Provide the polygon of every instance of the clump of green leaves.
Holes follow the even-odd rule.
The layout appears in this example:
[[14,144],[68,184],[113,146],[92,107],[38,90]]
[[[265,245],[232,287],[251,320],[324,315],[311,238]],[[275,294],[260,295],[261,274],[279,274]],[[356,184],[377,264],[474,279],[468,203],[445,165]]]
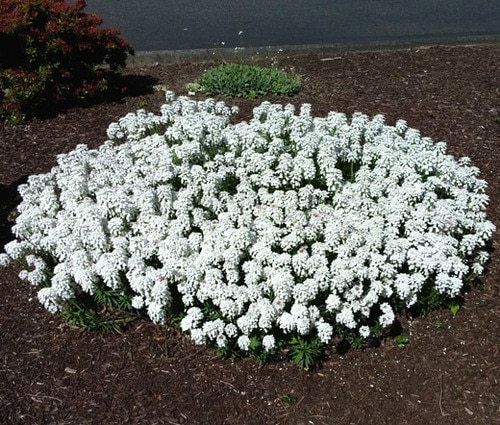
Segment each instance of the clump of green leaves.
[[148,101],[145,99],[140,99],[137,104],[137,107],[140,109],[145,109],[148,105]]
[[319,362],[323,353],[323,344],[319,338],[308,339],[297,337],[293,337],[291,341],[292,350],[290,355],[293,362],[303,369],[308,370],[316,366]]
[[436,329],[444,329],[446,326],[445,322],[440,319],[438,319],[435,323],[434,325]]
[[93,309],[90,309],[85,303],[75,300],[71,300],[65,310],[62,311],[62,316],[70,325],[79,327],[87,331],[95,331],[114,332],[118,333],[121,332],[122,324],[118,319],[103,316]]
[[301,86],[301,81],[299,76],[295,74],[290,74],[277,68],[272,68],[239,64],[223,64],[206,70],[195,82],[188,84],[188,89],[192,90],[196,87],[200,91],[208,95],[220,95],[232,97],[242,97],[252,99],[270,94],[281,95],[292,95],[298,92]]
[[292,394],[288,393],[281,396],[281,399],[282,401],[290,406],[292,406],[296,404],[298,400],[297,396],[296,396]]
[[448,307],[453,317],[455,317],[458,313],[461,307],[459,301],[455,300],[451,302],[450,303]]
[[250,337],[249,351],[251,356],[261,365],[267,363],[272,358],[276,351],[276,349],[269,351],[265,350],[262,344],[262,339],[255,337]]
[[394,337],[394,342],[397,347],[401,349],[403,349],[409,344],[410,340],[408,336],[406,335],[401,334]]
[[99,285],[94,290],[93,295],[85,294],[81,294],[75,298],[70,300],[63,311],[62,316],[70,325],[79,327],[85,330],[90,331],[121,332],[123,326],[130,318],[132,308],[131,301],[131,293],[126,289],[113,289]]

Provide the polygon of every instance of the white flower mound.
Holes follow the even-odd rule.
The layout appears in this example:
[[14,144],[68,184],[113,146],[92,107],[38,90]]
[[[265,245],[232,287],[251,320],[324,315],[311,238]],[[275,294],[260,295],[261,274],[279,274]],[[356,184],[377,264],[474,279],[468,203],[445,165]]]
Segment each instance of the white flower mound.
[[[95,151],[80,144],[72,153],[58,156],[58,165],[48,174],[33,176],[19,189],[23,199],[14,230],[17,240],[7,244],[1,263],[25,257],[30,268],[20,274],[34,285],[42,285],[37,297],[49,311],[55,312],[81,292],[91,293],[98,282],[117,289],[126,285],[135,293],[133,308],[145,308],[151,320],[162,323],[168,315],[174,293],[181,297],[185,316],[180,325],[197,344],[213,341],[221,347],[233,342],[246,351],[252,336],[258,336],[265,350],[273,350],[281,334],[316,335],[325,343],[334,335],[333,324],[359,331],[362,337],[370,336],[370,324],[390,325],[394,319],[393,303],[403,301],[407,307],[415,303],[424,284],[432,284],[441,294],[458,295],[467,276],[481,273],[487,257],[484,247],[495,228],[486,218],[485,184],[467,158],[457,160],[445,153],[445,143],[434,143],[400,121],[394,127],[384,125],[383,116],[368,117],[356,112],[349,121],[344,114],[330,112],[326,118],[313,118],[309,105],[303,105],[298,116],[290,104],[284,107],[266,102],[255,109],[252,121],[231,124],[231,109],[210,99],[200,102],[170,95],[159,116],[138,111],[109,126],[108,135],[111,140]],[[206,312],[207,305],[221,314],[213,321]]]

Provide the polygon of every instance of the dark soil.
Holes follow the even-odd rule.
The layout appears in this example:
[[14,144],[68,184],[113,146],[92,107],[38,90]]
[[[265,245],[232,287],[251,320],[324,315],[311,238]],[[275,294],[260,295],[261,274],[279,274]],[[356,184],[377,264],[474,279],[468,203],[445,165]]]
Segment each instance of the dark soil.
[[[500,370],[499,340],[500,237],[497,231],[493,241],[493,258],[482,284],[466,294],[464,305],[455,318],[445,308],[412,321],[402,318],[404,331],[410,336],[410,345],[399,350],[389,338],[380,347],[339,353],[334,346],[317,372],[302,371],[286,359],[260,367],[251,359],[223,360],[212,349],[196,347],[173,329],[136,320],[121,334],[87,333],[64,324],[63,320],[44,311],[28,286],[17,278],[14,268],[0,270],[0,423],[5,424],[313,424],[500,424],[499,390]],[[303,92],[290,100],[294,103],[312,102],[316,115],[322,115],[331,110],[385,114],[390,124],[400,117],[437,141],[447,141],[450,154],[470,156],[489,183],[489,217],[500,227],[500,46],[424,48],[398,51],[316,54],[279,58],[281,67],[293,68],[304,77]],[[71,109],[52,118],[32,120],[23,125],[0,127],[0,244],[10,239],[8,217],[16,202],[16,186],[29,174],[47,171],[54,163],[56,155],[84,142],[95,147],[104,141],[107,124],[139,106],[156,110],[162,101],[161,93],[150,93],[83,108]],[[207,64],[185,64],[129,70],[137,78],[152,78],[181,94],[186,83],[193,80]],[[254,101],[234,101],[242,107],[242,116],[248,117]],[[270,98],[274,101],[289,101],[282,98]]]

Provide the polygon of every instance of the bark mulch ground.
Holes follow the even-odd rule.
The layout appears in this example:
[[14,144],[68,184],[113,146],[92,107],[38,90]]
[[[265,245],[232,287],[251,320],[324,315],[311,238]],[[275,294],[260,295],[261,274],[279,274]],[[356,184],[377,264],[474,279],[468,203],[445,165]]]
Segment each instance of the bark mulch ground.
[[[444,308],[412,321],[403,318],[404,331],[410,335],[410,344],[404,349],[396,348],[391,340],[382,341],[380,347],[346,352],[333,346],[321,367],[313,373],[301,370],[284,359],[261,367],[249,359],[223,360],[212,349],[196,347],[175,330],[141,321],[132,322],[123,334],[87,333],[65,324],[63,320],[42,310],[30,288],[18,279],[14,267],[0,271],[0,424],[282,424],[500,424],[499,395],[500,366],[499,345],[500,232],[493,239],[493,258],[481,285],[467,293],[464,305],[455,318]],[[437,141],[447,141],[450,154],[470,156],[489,183],[489,217],[500,227],[500,46],[440,47],[381,52],[320,53],[278,58],[281,66],[294,69],[303,76],[304,86],[300,94],[292,99],[270,98],[274,101],[310,102],[318,116],[331,110],[385,114],[390,124],[400,117]],[[57,155],[82,142],[97,147],[105,138],[105,129],[109,123],[139,106],[157,110],[163,95],[145,90],[153,79],[182,94],[186,83],[193,80],[207,64],[185,64],[129,69],[134,94],[117,101],[68,110],[48,119],[34,119],[22,125],[0,127],[0,245],[10,239],[8,216],[16,201],[16,186],[30,174],[49,170]],[[254,101],[233,101],[242,107],[241,116],[248,117]]]

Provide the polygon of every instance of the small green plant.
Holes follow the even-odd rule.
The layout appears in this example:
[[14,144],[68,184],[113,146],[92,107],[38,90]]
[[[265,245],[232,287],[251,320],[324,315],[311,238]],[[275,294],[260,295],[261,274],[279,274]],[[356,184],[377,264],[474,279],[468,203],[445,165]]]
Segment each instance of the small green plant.
[[262,365],[269,361],[274,354],[275,354],[275,350],[270,351],[266,351],[262,343],[262,338],[252,337],[250,338],[249,351],[251,356],[261,365]]
[[394,342],[398,348],[403,349],[409,344],[410,340],[408,336],[400,334],[395,337],[394,338]]
[[434,326],[438,329],[444,329],[445,327],[445,323],[441,320],[439,319],[436,321]]
[[353,334],[352,336],[348,338],[348,341],[350,345],[353,349],[361,349],[363,346],[365,342],[365,339],[359,335],[357,335]]
[[298,400],[297,396],[296,396],[292,394],[288,393],[281,396],[281,399],[282,401],[290,406],[292,406],[296,404]]
[[91,309],[84,303],[75,300],[71,300],[66,309],[62,311],[62,316],[70,325],[79,327],[87,331],[100,331],[121,333],[122,328],[122,324],[120,320],[113,318],[104,317],[92,309]]
[[128,311],[132,310],[132,304],[131,300],[132,296],[128,291],[120,289],[114,289],[104,286],[99,285],[95,289],[93,295],[93,299],[99,306],[103,306],[123,311]]
[[198,82],[192,82],[187,84],[186,83],[186,88],[188,91],[189,92],[197,92],[202,91],[202,88]]
[[310,340],[297,337],[293,337],[291,341],[292,350],[291,355],[293,362],[303,369],[308,370],[316,366],[321,358],[323,351],[323,344],[318,337]]
[[301,84],[300,77],[294,74],[290,74],[276,68],[270,68],[240,64],[223,64],[207,70],[194,82],[186,86],[189,91],[202,91],[208,95],[220,95],[234,97],[242,97],[252,99],[269,94],[284,95],[292,95],[296,93],[300,90]]
[[131,319],[132,304],[131,302],[132,296],[128,288],[114,289],[101,285],[97,285],[92,295],[86,294],[81,294],[77,297],[69,301],[65,309],[62,313],[63,318],[71,325],[80,327],[86,331],[94,331],[121,332],[124,324]]
[[137,106],[140,109],[145,109],[148,105],[148,103],[146,99],[142,99],[138,101]]
[[459,302],[455,301],[454,301],[449,304],[449,309],[453,317],[455,317],[458,313],[461,307]]
[[425,316],[431,311],[440,307],[444,305],[444,307],[449,299],[446,295],[441,293],[433,286],[431,282],[426,282],[420,293],[415,308],[417,314]]
[[224,346],[226,347],[218,347],[216,351],[219,356],[220,357],[224,359],[228,359],[232,357],[235,357],[235,352],[228,346]]

